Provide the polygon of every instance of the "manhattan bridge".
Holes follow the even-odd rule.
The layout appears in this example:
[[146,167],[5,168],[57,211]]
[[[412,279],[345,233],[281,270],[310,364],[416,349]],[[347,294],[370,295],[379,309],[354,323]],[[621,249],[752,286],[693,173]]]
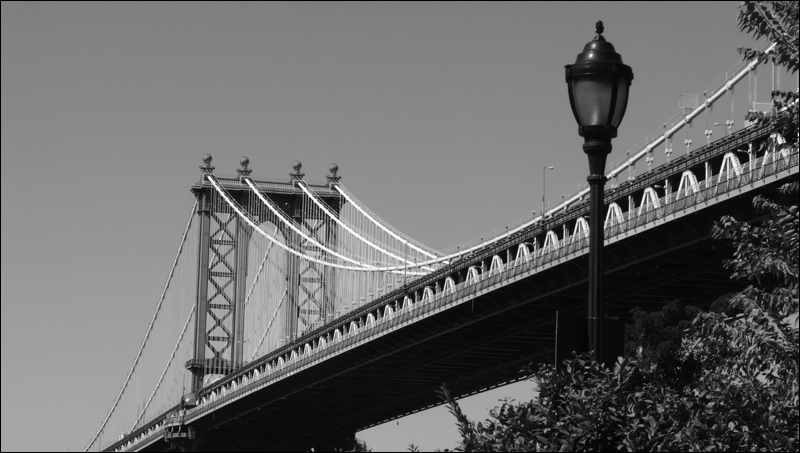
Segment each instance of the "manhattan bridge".
[[[334,163],[325,182],[307,181],[300,162],[295,162],[287,181],[265,181],[252,174],[248,158],[242,158],[236,176],[218,175],[208,154],[200,166],[200,179],[190,188],[196,199],[154,315],[122,388],[86,449],[115,451],[214,450],[246,451],[350,448],[356,432],[442,403],[435,391],[444,382],[454,397],[463,397],[527,378],[523,369],[530,364],[554,362],[557,315],[585,316],[588,266],[588,188],[496,236],[444,253],[413,240],[381,219],[344,186]],[[798,174],[798,145],[788,147],[775,122],[733,128],[731,93],[739,82],[751,78],[759,63],[747,62],[699,102],[685,102],[679,121],[629,154],[627,160],[606,174],[612,184],[605,192],[605,312],[609,319],[627,320],[633,307],[660,308],[666,299],[705,302],[739,288],[721,264],[732,250],[710,236],[711,223],[725,214],[756,222],[759,215],[752,207],[752,196],[769,192]],[[706,144],[693,147],[686,130],[705,121]],[[715,102],[718,113],[727,113],[724,136],[712,141]],[[653,167],[654,153],[664,151],[667,163]],[[752,103],[749,109],[772,108]]]

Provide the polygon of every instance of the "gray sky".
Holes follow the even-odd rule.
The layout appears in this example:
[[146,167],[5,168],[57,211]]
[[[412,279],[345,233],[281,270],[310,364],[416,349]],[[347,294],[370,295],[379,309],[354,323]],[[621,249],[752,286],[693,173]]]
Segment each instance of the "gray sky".
[[[635,72],[629,106],[609,161],[622,161],[626,151],[677,113],[678,93],[701,93],[740,62],[736,47],[755,43],[736,29],[737,1],[720,2],[574,3],[224,3],[2,3],[2,450],[82,450],[102,422],[129,369],[163,287],[193,201],[189,188],[198,178],[202,154],[212,153],[218,174],[233,173],[241,156],[249,156],[254,178],[287,180],[293,160],[302,160],[306,179],[322,181],[331,162],[339,165],[343,183],[375,212],[404,232],[433,247],[445,249],[516,221],[542,205],[542,164],[557,167],[547,175],[547,199],[553,203],[579,189],[589,169],[567,98],[564,69],[593,37],[595,20],[605,21],[605,35]],[[401,449],[412,442],[426,449],[455,447],[455,422],[443,407],[359,434],[374,450]],[[500,397],[530,398],[530,383],[469,400],[468,413],[481,420]],[[746,84],[738,86],[733,119],[740,123],[747,104]],[[767,101],[769,70],[759,71],[759,101]],[[712,121],[725,122],[727,110],[720,105]],[[695,144],[701,143],[703,123],[695,124]],[[783,88],[796,88],[796,79],[784,78]],[[683,152],[682,137],[675,142],[676,156]]]

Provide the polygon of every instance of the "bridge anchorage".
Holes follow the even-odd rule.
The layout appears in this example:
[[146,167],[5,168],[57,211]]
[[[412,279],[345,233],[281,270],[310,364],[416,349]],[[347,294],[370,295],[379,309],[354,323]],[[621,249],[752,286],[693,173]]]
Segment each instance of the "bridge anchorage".
[[[525,378],[524,365],[554,361],[556,316],[585,315],[586,274],[588,247],[587,202],[578,195],[538,218],[453,253],[439,252],[405,236],[370,211],[342,185],[336,164],[322,183],[309,182],[296,161],[287,181],[263,181],[252,178],[249,159],[243,158],[235,176],[218,176],[206,155],[199,180],[191,189],[197,200],[173,270],[176,277],[184,265],[188,276],[184,285],[169,283],[127,382],[98,436],[115,425],[122,435],[117,442],[92,444],[113,451],[144,450],[273,450],[348,447],[355,432],[441,403],[434,391],[443,381],[456,398]],[[773,122],[740,130],[611,188],[605,193],[606,284],[605,313],[624,320],[633,306],[660,307],[665,299],[680,298],[694,304],[737,289],[719,263],[731,253],[724,244],[710,240],[710,222],[730,212],[742,219],[756,219],[750,196],[772,189],[798,174],[798,146],[787,146]],[[143,381],[131,407],[121,395]],[[143,406],[140,395],[155,387]]]

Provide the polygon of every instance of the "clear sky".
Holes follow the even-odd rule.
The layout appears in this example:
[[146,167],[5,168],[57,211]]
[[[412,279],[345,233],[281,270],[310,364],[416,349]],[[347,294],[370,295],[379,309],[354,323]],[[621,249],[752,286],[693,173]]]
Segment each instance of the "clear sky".
[[[605,35],[635,72],[628,109],[609,160],[619,162],[628,150],[678,112],[678,93],[702,93],[740,62],[736,47],[755,43],[736,28],[737,1],[720,2],[372,3],[2,3],[2,451],[83,449],[103,420],[127,373],[161,292],[193,202],[189,188],[198,178],[202,154],[211,153],[218,173],[233,173],[242,155],[250,158],[254,178],[287,180],[293,160],[302,161],[306,179],[321,181],[334,161],[345,186],[391,225],[439,250],[485,235],[541,208],[543,164],[556,167],[547,174],[547,200],[554,203],[583,185],[588,168],[568,102],[563,70],[593,37],[595,20],[605,21]],[[455,447],[455,422],[442,407],[358,434],[375,450],[402,449],[412,442],[426,449]],[[530,383],[478,397],[466,403],[469,414],[481,420],[502,395],[532,398]],[[769,71],[759,71],[759,101],[767,101]],[[740,123],[748,100],[736,99],[733,118]],[[713,121],[724,122],[727,109],[718,107]],[[796,80],[785,78],[782,88],[796,88]]]

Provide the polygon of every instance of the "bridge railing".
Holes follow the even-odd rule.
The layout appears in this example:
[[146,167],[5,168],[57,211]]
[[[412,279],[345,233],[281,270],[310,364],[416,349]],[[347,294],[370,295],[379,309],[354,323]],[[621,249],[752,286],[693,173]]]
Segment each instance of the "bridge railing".
[[642,214],[627,219],[624,224],[611,226],[605,230],[605,238],[610,239],[623,232],[643,226],[656,220],[685,210],[696,205],[715,198],[779,172],[798,165],[798,152],[796,147],[789,153],[764,164],[765,156],[759,157],[753,162],[743,163],[740,175],[730,177],[721,182],[714,182],[714,176],[718,178],[720,174],[716,174],[711,178],[698,181],[699,191],[688,195],[682,195],[674,192],[659,198],[660,206],[656,208],[650,207],[646,208]]

